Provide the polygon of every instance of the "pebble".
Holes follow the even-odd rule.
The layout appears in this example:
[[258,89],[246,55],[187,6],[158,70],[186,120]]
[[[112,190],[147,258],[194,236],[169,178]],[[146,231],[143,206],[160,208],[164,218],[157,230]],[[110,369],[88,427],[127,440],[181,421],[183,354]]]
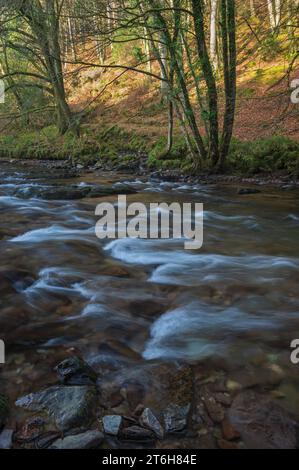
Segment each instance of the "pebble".
[[120,430],[121,425],[122,421],[122,417],[118,415],[107,415],[102,418],[103,427],[104,433],[112,435],[117,436]]

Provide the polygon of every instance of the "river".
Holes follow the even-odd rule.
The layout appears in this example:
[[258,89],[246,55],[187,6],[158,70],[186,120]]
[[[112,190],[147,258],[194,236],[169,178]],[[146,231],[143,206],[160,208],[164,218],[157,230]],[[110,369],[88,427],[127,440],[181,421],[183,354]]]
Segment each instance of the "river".
[[[183,361],[191,364],[198,363],[223,369],[229,374],[240,372],[251,364],[259,374],[264,365],[277,367],[284,375],[275,392],[281,394],[280,404],[299,415],[298,384],[298,366],[290,362],[290,342],[299,336],[299,220],[298,191],[283,191],[267,187],[257,194],[239,195],[237,186],[190,184],[135,177],[131,175],[84,173],[80,176],[64,178],[63,171],[52,166],[23,165],[3,162],[0,168],[0,210],[1,216],[0,239],[1,266],[0,271],[0,338],[5,340],[6,364],[1,366],[1,388],[12,400],[52,382],[55,378],[54,365],[69,355],[79,354],[100,373],[104,375],[141,368],[152,362]],[[182,240],[143,240],[137,239],[99,240],[94,233],[96,203],[103,201],[101,197],[70,199],[43,198],[43,191],[104,185],[117,189],[120,182],[133,190],[127,197],[128,202],[200,202],[204,204],[204,242],[201,250],[185,250]],[[116,203],[116,194],[103,199]]]

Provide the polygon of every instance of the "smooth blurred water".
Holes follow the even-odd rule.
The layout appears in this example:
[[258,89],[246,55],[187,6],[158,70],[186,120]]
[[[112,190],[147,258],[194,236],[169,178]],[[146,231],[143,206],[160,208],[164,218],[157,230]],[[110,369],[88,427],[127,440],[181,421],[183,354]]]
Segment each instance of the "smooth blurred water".
[[[121,178],[138,192],[127,197],[128,202],[204,202],[204,243],[202,249],[196,251],[184,250],[183,240],[153,240],[125,239],[102,241],[95,237],[95,204],[104,200],[116,203],[116,196],[75,201],[52,200],[30,197],[31,186],[50,188],[57,184],[83,186],[87,184],[108,183],[117,187],[119,175],[94,176],[89,174],[84,177],[65,180],[55,179],[55,170],[44,170],[42,178],[29,167],[0,166],[0,203],[1,225],[0,232],[1,272],[0,335],[7,343],[8,363],[2,372],[10,392],[17,396],[31,388],[31,383],[41,384],[51,376],[51,367],[63,357],[75,351],[83,355],[99,368],[111,369],[135,363],[128,351],[139,352],[140,361],[178,359],[194,362],[208,358],[221,358],[228,368],[240,367],[258,354],[275,358],[292,378],[295,373],[287,359],[291,340],[299,336],[299,220],[298,191],[286,192],[264,188],[260,194],[238,196],[237,187],[193,185]],[[116,338],[123,348],[102,347]],[[22,365],[16,366],[15,357]],[[14,195],[18,187],[18,198]]]

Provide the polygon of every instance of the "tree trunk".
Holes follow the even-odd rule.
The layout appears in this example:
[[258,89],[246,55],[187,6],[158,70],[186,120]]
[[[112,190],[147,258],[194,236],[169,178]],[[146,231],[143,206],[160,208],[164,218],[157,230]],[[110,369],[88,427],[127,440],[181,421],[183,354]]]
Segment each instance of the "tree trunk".
[[272,0],[267,0],[267,2],[269,14],[270,23],[272,30],[275,30],[276,26],[275,12],[273,2]]
[[21,14],[25,16],[32,30],[36,37],[41,49],[45,64],[47,73],[53,89],[53,93],[56,106],[57,118],[57,126],[60,134],[65,134],[68,130],[72,131],[76,134],[79,134],[79,126],[73,118],[71,111],[66,99],[63,74],[62,59],[59,37],[60,18],[56,8],[56,2],[53,0],[45,0],[44,8],[40,2],[33,2],[22,4],[20,8]]
[[218,112],[218,99],[216,83],[206,44],[204,18],[204,14],[203,10],[204,6],[202,0],[192,0],[192,6],[194,18],[194,24],[199,61],[203,72],[204,78],[207,88],[208,98],[209,114],[208,118],[209,122],[209,154],[214,164],[217,164],[219,157],[219,135]]
[[225,109],[223,127],[223,131],[221,143],[220,158],[220,166],[223,166],[225,160],[228,154],[233,130],[236,100],[236,35],[235,12],[235,0],[221,0],[221,10],[222,32],[223,54],[225,93]]
[[211,4],[210,23],[210,53],[211,61],[215,70],[216,70],[218,65],[217,48],[217,36],[216,32],[217,30],[216,26],[217,16],[217,12],[218,0],[211,0]]

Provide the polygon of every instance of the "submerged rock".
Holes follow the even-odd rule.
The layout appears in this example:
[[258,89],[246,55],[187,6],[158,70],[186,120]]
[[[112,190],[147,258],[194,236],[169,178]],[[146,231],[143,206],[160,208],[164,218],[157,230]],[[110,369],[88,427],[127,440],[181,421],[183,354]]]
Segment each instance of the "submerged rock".
[[155,434],[159,439],[163,439],[164,435],[164,430],[162,426],[159,421],[154,414],[149,408],[145,408],[142,413],[140,417],[140,424],[146,428],[147,428],[155,433]]
[[220,423],[224,418],[224,410],[221,404],[217,402],[207,386],[203,386],[200,390],[199,394],[202,401],[203,402],[210,417],[215,423]]
[[137,191],[133,188],[127,185],[123,184],[120,184],[116,186],[96,186],[92,188],[89,194],[89,197],[100,197],[112,195],[125,195],[136,194]]
[[261,192],[261,190],[254,188],[241,188],[240,190],[239,188],[238,194],[241,195],[245,195],[256,194]]
[[229,412],[229,418],[232,425],[240,434],[247,448],[272,449],[295,449],[298,444],[298,424],[292,416],[275,402],[264,395],[251,391],[246,391],[240,393],[235,399]]
[[165,311],[165,305],[157,301],[153,300],[135,300],[131,302],[130,301],[129,307],[128,305],[130,312],[134,315],[139,316],[152,317],[160,315]]
[[225,418],[222,423],[222,433],[224,438],[229,441],[234,440],[240,438],[240,433],[233,426],[228,418]]
[[76,185],[62,186],[58,185],[49,187],[37,186],[32,186],[24,188],[17,188],[14,192],[14,196],[25,199],[36,198],[47,200],[75,200],[82,199],[86,197],[101,197],[115,195],[135,194],[136,190],[126,185],[123,184],[116,187],[107,185],[84,185],[80,186]]
[[90,191],[90,187],[57,186],[51,187],[34,186],[27,188],[22,188],[18,189],[14,192],[14,196],[25,199],[33,198],[37,198],[47,200],[72,200],[81,199],[87,196]]
[[132,411],[135,410],[136,406],[141,403],[144,399],[145,393],[145,387],[140,383],[136,381],[130,380],[125,382],[124,382],[121,387],[120,392],[121,396],[126,400],[129,406]]
[[36,280],[32,274],[32,273],[22,269],[13,269],[5,267],[1,267],[0,276],[0,292],[6,293],[12,293],[19,292],[31,286]]
[[243,389],[253,387],[259,385],[263,386],[268,385],[278,385],[282,381],[284,377],[284,373],[280,366],[276,364],[267,364],[257,367],[251,366],[253,365],[248,365],[230,374],[228,383],[228,387],[233,391],[235,383],[240,385],[235,385],[235,390],[239,389]]
[[33,411],[46,411],[53,420],[58,428],[63,431],[76,427],[80,427],[86,425],[91,421],[96,400],[96,391],[95,387],[85,386],[74,386],[68,387],[58,386],[54,386],[42,391],[33,393],[23,397],[16,401],[17,406]]
[[55,367],[55,371],[56,371],[60,381],[65,384],[72,385],[91,385],[95,383],[97,379],[97,375],[95,371],[82,359],[76,356],[75,357],[71,357],[64,360]]
[[90,449],[97,448],[103,441],[103,435],[100,431],[96,430],[91,430],[86,432],[74,435],[67,436],[62,439],[56,440],[50,447],[50,449]]
[[117,436],[120,430],[121,425],[122,421],[122,417],[118,415],[107,415],[103,417],[102,421],[103,425],[103,429],[106,434]]
[[164,411],[163,413],[165,425],[165,429],[167,433],[179,432],[185,429],[187,425],[187,420],[190,409],[190,404],[182,406],[174,404],[170,404]]

